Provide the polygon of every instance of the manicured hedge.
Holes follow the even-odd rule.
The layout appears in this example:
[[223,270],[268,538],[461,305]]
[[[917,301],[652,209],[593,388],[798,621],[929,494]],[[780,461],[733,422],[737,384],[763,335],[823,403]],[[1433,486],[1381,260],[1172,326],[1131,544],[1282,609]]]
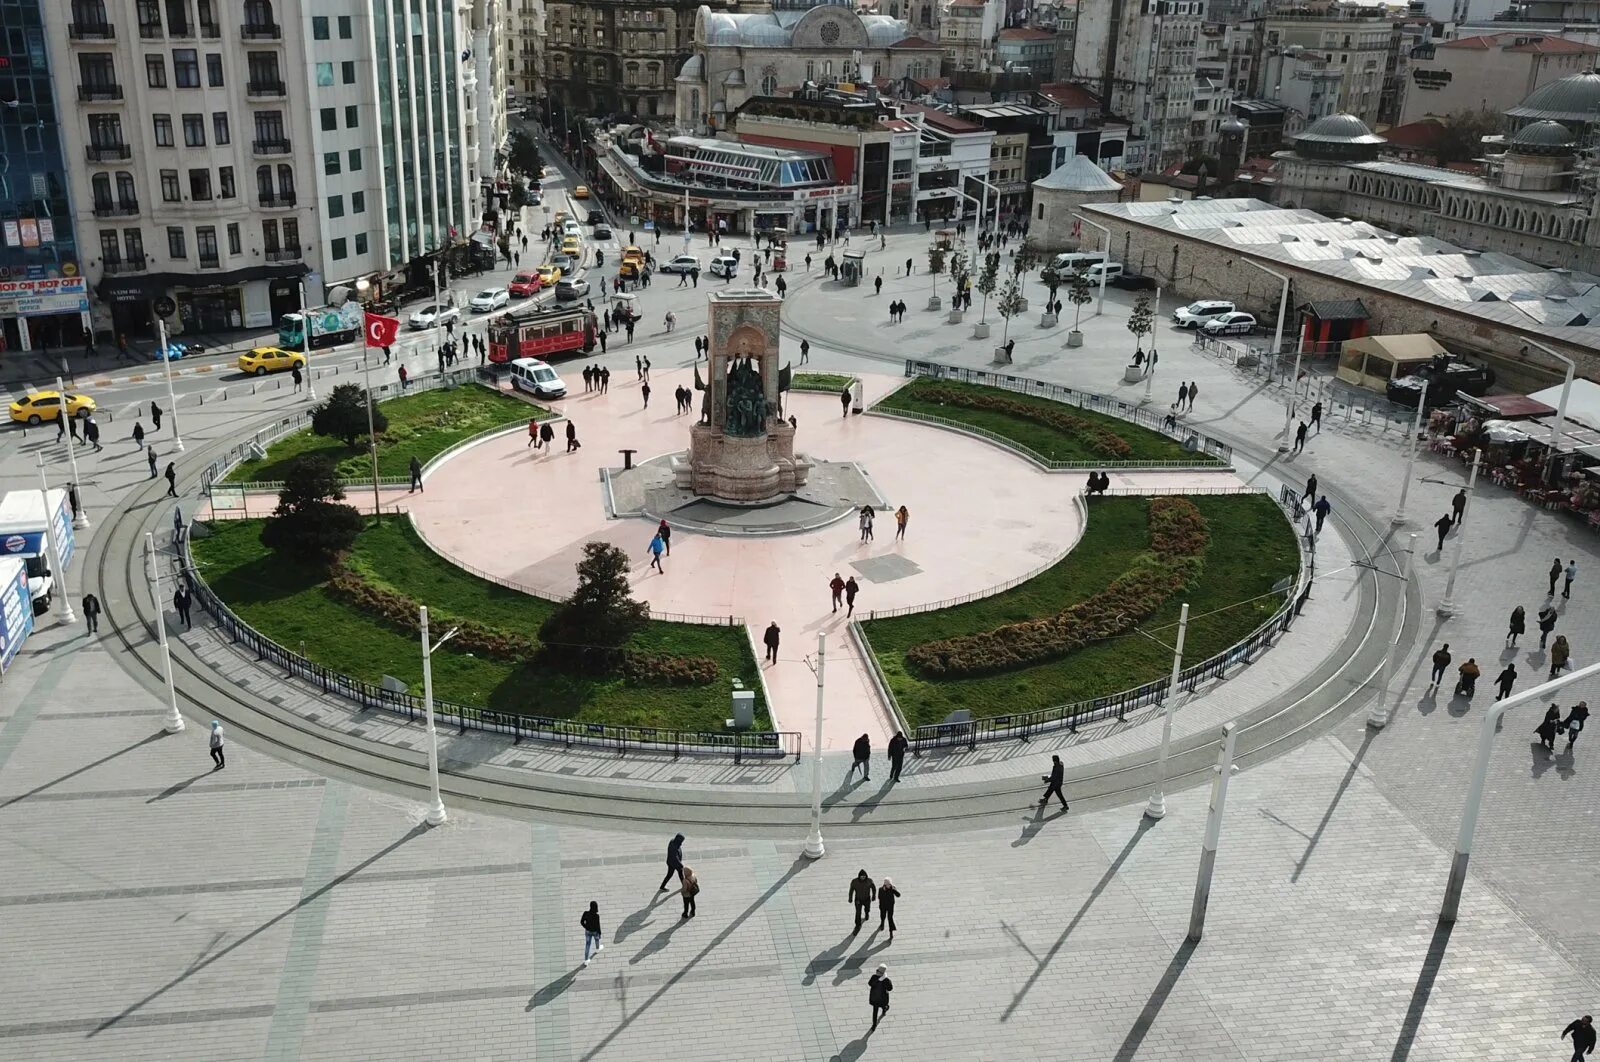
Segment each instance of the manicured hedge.
[[1132,447],[1127,441],[1108,429],[1067,412],[1065,407],[1057,411],[997,394],[987,394],[941,384],[932,384],[919,387],[917,398],[925,401],[1004,414],[1040,423],[1062,433],[1076,437],[1090,450],[1109,459],[1126,459],[1132,452]]

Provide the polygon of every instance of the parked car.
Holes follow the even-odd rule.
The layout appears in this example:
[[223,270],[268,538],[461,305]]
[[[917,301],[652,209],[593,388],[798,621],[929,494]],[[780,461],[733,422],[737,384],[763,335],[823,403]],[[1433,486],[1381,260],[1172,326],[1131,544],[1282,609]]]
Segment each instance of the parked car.
[[1108,282],[1111,286],[1127,290],[1154,290],[1157,286],[1155,278],[1147,275],[1124,270],[1121,274],[1112,276]]
[[449,321],[453,321],[459,318],[460,312],[459,308],[452,306],[441,306],[431,303],[410,314],[408,321],[409,327],[413,329],[423,329],[440,326]]
[[240,371],[248,375],[265,375],[270,373],[286,371],[306,365],[306,358],[302,352],[290,351],[275,347],[262,347],[250,350],[237,358],[237,366]]
[[1082,252],[1057,254],[1044,269],[1052,270],[1062,277],[1074,272],[1086,269],[1091,265],[1097,264],[1104,260],[1104,255],[1100,253]]
[[564,253],[558,253],[551,256],[551,264],[563,275],[570,274],[576,270],[578,264],[574,256]]
[[1256,327],[1256,320],[1251,314],[1242,312],[1228,312],[1215,317],[1203,324],[1201,328],[1204,333],[1211,336],[1232,335],[1248,335],[1253,333]]
[[1108,282],[1121,275],[1124,270],[1123,264],[1111,262],[1089,264],[1082,272],[1091,285],[1097,285],[1101,283],[1102,277]]
[[566,301],[575,300],[587,296],[590,291],[590,284],[584,278],[562,278],[555,286],[555,296],[557,300]]
[[680,254],[658,267],[659,271],[663,273],[689,273],[699,268],[699,261],[694,255]]
[[[9,409],[11,421],[35,426],[45,421],[54,421],[60,417],[64,397],[61,392],[53,390],[42,390],[27,394],[10,403]],[[65,397],[68,416],[75,418],[86,418],[97,408],[94,400],[86,396],[68,393]]]
[[544,361],[536,358],[518,358],[511,362],[511,381],[514,389],[524,391],[537,398],[548,399],[565,397],[567,393],[566,385],[556,372]]
[[537,270],[518,272],[509,285],[509,294],[516,297],[527,297],[537,293],[543,285]]
[[587,224],[592,225],[602,224],[605,220],[604,214],[600,211],[595,209],[590,209],[587,215]]
[[612,229],[606,224],[596,224],[593,230],[593,237],[597,240],[603,240],[612,238],[614,234]]
[[590,193],[588,187],[580,184],[574,187],[572,193],[572,197],[576,199],[587,199]]
[[469,305],[474,312],[489,312],[505,307],[509,301],[509,293],[506,289],[496,288],[489,288],[481,291],[472,298]]
[[723,255],[713,259],[707,268],[708,272],[715,276],[720,276],[730,280],[734,278],[738,269],[738,260],[730,256]]
[[1224,314],[1235,312],[1236,307],[1233,302],[1225,300],[1201,300],[1178,308],[1173,312],[1172,319],[1179,328],[1198,329],[1208,321]]

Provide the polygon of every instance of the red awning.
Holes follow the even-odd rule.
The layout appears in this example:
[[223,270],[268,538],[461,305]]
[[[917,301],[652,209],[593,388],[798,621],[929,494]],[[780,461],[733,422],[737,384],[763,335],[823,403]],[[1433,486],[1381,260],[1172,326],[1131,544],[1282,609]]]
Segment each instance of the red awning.
[[1501,419],[1522,419],[1553,414],[1557,411],[1547,404],[1524,395],[1491,395],[1478,397],[1461,394],[1457,397],[1469,406],[1478,407],[1493,413]]

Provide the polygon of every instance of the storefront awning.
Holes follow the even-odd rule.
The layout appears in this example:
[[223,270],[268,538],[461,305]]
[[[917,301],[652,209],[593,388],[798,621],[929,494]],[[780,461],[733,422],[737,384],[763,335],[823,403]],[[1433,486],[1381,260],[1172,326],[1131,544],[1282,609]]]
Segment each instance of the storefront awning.
[[159,272],[137,275],[104,277],[95,289],[98,296],[107,301],[118,301],[154,297],[174,288],[203,288],[234,285],[262,279],[298,279],[310,273],[309,267],[303,263],[263,264],[218,273],[170,272]]
[[1545,403],[1524,395],[1500,395],[1472,396],[1459,392],[1456,397],[1470,408],[1504,420],[1514,420],[1554,414],[1555,409]]

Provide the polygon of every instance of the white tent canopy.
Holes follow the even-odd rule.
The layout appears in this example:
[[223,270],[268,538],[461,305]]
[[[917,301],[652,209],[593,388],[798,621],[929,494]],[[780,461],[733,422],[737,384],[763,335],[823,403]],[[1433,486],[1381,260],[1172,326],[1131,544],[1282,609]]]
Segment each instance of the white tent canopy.
[[[1575,378],[1572,382],[1570,395],[1566,409],[1566,416],[1569,421],[1574,421],[1592,430],[1600,431],[1600,385],[1587,379]],[[1536,392],[1532,392],[1527,397],[1544,403],[1553,408],[1560,408],[1563,385],[1556,385]]]

